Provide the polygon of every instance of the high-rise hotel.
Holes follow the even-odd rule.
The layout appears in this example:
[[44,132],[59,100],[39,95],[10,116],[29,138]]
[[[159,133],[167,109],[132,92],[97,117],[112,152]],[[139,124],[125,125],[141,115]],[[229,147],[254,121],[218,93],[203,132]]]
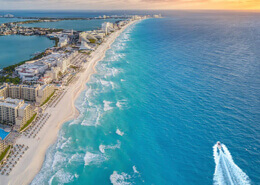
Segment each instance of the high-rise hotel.
[[36,85],[19,85],[9,84],[5,84],[0,87],[0,96],[6,98],[8,97],[16,99],[22,99],[26,101],[30,101],[35,102],[37,106],[39,106],[54,92],[55,88],[55,86],[51,84],[42,85],[42,86],[38,84]]
[[27,122],[34,114],[35,113],[31,105],[24,102],[24,100],[8,98],[0,97],[0,122],[8,125],[13,126],[14,129],[18,131],[24,126]]

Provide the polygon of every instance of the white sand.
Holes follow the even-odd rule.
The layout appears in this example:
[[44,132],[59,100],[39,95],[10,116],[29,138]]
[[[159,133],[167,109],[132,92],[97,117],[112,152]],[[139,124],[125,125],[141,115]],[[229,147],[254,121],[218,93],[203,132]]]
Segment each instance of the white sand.
[[62,124],[77,117],[79,113],[75,107],[74,103],[79,94],[86,88],[86,82],[90,79],[91,74],[95,73],[95,66],[97,62],[103,59],[107,50],[110,46],[121,33],[130,25],[135,22],[132,22],[120,30],[113,33],[93,52],[91,60],[84,64],[85,71],[78,74],[79,78],[75,83],[69,85],[67,93],[64,95],[55,108],[49,106],[44,112],[51,114],[50,118],[47,121],[44,126],[35,138],[26,138],[24,135],[17,139],[16,143],[20,144],[24,144],[30,147],[29,148],[12,171],[9,176],[0,175],[0,184],[7,185],[5,184],[16,185],[22,185],[29,184],[40,170],[42,165],[44,161],[46,151],[50,145],[56,141],[59,130],[61,128]]

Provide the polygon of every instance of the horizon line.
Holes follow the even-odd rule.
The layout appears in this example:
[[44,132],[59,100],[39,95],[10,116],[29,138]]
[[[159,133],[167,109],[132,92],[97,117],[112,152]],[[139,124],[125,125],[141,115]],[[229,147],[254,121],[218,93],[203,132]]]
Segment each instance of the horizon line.
[[0,9],[0,11],[37,11],[35,10],[40,11],[38,10],[45,11],[232,11],[239,12],[237,11],[250,12],[248,11],[253,12],[253,11],[258,12],[260,13],[260,9]]

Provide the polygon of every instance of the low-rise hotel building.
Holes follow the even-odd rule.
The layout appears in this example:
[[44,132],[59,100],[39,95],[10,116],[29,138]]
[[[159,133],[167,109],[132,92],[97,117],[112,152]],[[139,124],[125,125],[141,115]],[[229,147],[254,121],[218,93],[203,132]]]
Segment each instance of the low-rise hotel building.
[[[46,82],[50,82],[51,80],[44,81],[41,77],[49,77],[45,75],[47,71],[51,71],[53,67],[58,67],[59,71],[58,72],[64,73],[67,69],[70,64],[71,59],[76,56],[77,52],[76,51],[72,51],[67,53],[58,52],[54,52],[38,60],[34,61],[26,62],[25,64],[18,66],[15,70],[16,72],[22,80],[24,82],[34,82],[38,83],[38,82],[42,83]],[[52,79],[53,80],[56,78]]]

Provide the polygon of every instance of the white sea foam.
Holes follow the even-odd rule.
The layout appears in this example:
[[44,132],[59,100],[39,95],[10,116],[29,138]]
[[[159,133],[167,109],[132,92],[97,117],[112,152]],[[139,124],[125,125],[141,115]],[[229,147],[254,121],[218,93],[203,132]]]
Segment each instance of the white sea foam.
[[69,123],[69,126],[79,124],[79,121],[82,116],[81,115],[76,119],[75,119]]
[[105,153],[105,145],[101,145],[100,144],[99,149],[101,153]]
[[114,77],[119,73],[119,70],[115,68],[112,68],[112,73]]
[[123,132],[118,129],[116,130],[116,134],[117,134],[121,136],[125,135],[124,134],[124,132]]
[[115,89],[115,85],[114,82],[110,81],[110,86],[111,84],[112,89]]
[[68,163],[70,163],[70,164],[74,162],[81,162],[84,155],[77,153],[76,153],[72,155],[69,160]]
[[99,125],[99,121],[101,116],[101,112],[99,107],[90,107],[92,108],[88,108],[86,112],[88,113],[85,115],[85,119],[83,121],[82,119],[81,125],[84,126],[95,126]]
[[88,87],[85,93],[85,97],[87,97],[87,98],[91,96],[92,92],[92,88],[88,86]]
[[106,81],[101,79],[100,81],[102,85],[109,86],[110,85],[109,81]]
[[125,99],[123,100],[117,101],[116,105],[119,109],[123,109],[122,108],[127,106],[127,100]]
[[139,173],[137,170],[136,166],[134,164],[133,169],[134,173]]
[[247,175],[235,164],[229,151],[226,146],[222,143],[222,150],[217,149],[217,144],[213,146],[213,154],[216,166],[213,181],[214,179],[214,185],[224,185],[228,184],[233,185],[249,185],[250,181]]
[[112,103],[112,102],[104,100],[103,102],[104,104],[104,111],[107,111],[112,109],[114,108],[109,105]]
[[[121,59],[125,56],[124,54],[120,53],[121,54],[117,53],[113,52],[115,53],[111,55],[113,56],[109,57],[109,58],[111,62],[119,61]],[[123,49],[124,46],[119,46],[118,49]]]
[[105,153],[105,150],[109,149],[113,149],[120,148],[121,144],[122,143],[118,140],[117,139],[117,144],[115,145],[101,145],[100,144],[99,149],[101,153]]
[[66,160],[67,159],[65,155],[64,157],[64,154],[58,151],[57,151],[54,156],[53,160],[52,167],[53,168],[57,167],[58,165],[62,165]]
[[[70,174],[72,173],[66,172],[62,169],[58,171],[53,175],[53,176],[50,181],[51,181],[51,183],[54,178],[58,178],[57,179],[59,183],[59,184],[63,184],[72,182],[74,178],[74,175]],[[50,182],[49,184],[51,184]]]
[[66,147],[69,147],[67,146],[71,143],[72,139],[70,136],[65,142],[61,144],[60,148],[62,149]]
[[[53,175],[48,182],[49,185],[51,185],[53,180],[55,176],[56,175]],[[42,181],[42,183],[43,183],[43,182]]]
[[122,72],[122,69],[118,69],[118,68],[113,67],[111,68],[107,68],[107,72],[105,74],[105,78],[112,76],[114,77],[121,72]]
[[114,82],[110,81],[102,80],[100,80],[101,84],[106,87],[112,87],[112,89],[115,89],[115,85]]
[[85,166],[93,164],[99,164],[106,160],[107,160],[106,156],[105,156],[102,154],[95,154],[90,152],[86,152],[85,156],[84,157]]
[[122,82],[127,80],[121,79],[121,83]]
[[128,180],[132,177],[131,176],[123,172],[120,174],[119,174],[115,171],[114,170],[113,174],[110,175],[110,182],[114,185],[129,185],[132,183],[128,182],[126,181]]

